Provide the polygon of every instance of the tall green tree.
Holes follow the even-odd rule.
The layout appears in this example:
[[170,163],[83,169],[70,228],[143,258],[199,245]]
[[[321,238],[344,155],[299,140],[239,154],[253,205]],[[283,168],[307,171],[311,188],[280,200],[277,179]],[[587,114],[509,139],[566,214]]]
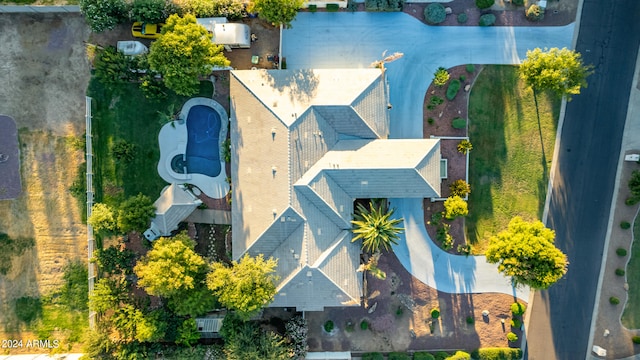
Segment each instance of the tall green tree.
[[134,272],[139,278],[138,285],[144,288],[146,292],[152,295],[168,297],[175,297],[180,296],[187,291],[199,288],[203,283],[207,269],[204,259],[194,251],[195,243],[184,232],[172,238],[166,238],[162,237],[153,243],[153,248],[140,260],[134,268]]
[[554,245],[555,235],[554,231],[547,228],[539,221],[528,222],[519,217],[514,217],[510,222],[507,229],[492,237],[487,250],[485,254],[488,262],[498,264],[498,271],[512,278],[515,284],[527,285],[535,289],[546,289],[563,277],[567,270],[568,262],[566,255]]
[[228,66],[230,63],[222,52],[224,47],[211,43],[212,36],[205,27],[197,24],[196,19],[193,15],[188,14],[181,18],[175,14],[170,16],[162,30],[162,36],[152,43],[148,57],[148,61],[151,69],[161,74],[166,86],[181,95],[189,96],[198,92],[199,76],[208,74],[213,66]]
[[279,280],[275,272],[277,260],[270,258],[265,260],[261,254],[254,258],[246,254],[239,262],[233,261],[230,267],[223,263],[216,262],[211,265],[211,271],[207,276],[207,286],[218,298],[219,302],[226,307],[235,310],[243,319],[247,319],[273,300],[276,292],[275,282]]
[[136,231],[140,233],[147,229],[150,224],[151,218],[155,217],[155,206],[149,197],[140,193],[140,194],[129,198],[123,202],[118,211],[117,225],[121,232],[127,233],[132,231]]
[[392,219],[395,209],[386,210],[386,201],[372,202],[369,203],[369,210],[361,204],[357,204],[357,209],[354,218],[351,222],[353,226],[352,231],[355,236],[352,238],[352,242],[362,240],[362,246],[365,251],[373,253],[377,252],[383,249],[388,252],[391,248],[391,244],[398,244],[399,234],[403,232],[404,228],[397,226],[404,220],[400,219]]
[[93,292],[89,297],[89,306],[91,310],[96,312],[99,314],[103,314],[110,310],[114,310],[119,308],[120,304],[127,300],[127,288],[126,283],[123,278],[119,279],[111,278],[101,278],[96,281]]
[[269,22],[275,26],[279,26],[290,27],[290,25],[297,15],[298,10],[303,6],[305,0],[254,0],[249,4],[248,11],[251,12],[258,12],[259,17]]
[[126,0],[80,0],[79,4],[81,13],[85,16],[85,20],[93,32],[100,32],[113,29],[116,25],[125,21],[128,19],[128,6]]
[[527,85],[533,88],[534,92],[545,91],[551,91],[560,96],[569,96],[579,94],[582,87],[586,87],[587,83],[586,79],[592,72],[592,66],[584,65],[580,53],[566,48],[561,49],[553,48],[544,51],[537,47],[536,49],[527,51],[526,58],[520,65],[520,75]]

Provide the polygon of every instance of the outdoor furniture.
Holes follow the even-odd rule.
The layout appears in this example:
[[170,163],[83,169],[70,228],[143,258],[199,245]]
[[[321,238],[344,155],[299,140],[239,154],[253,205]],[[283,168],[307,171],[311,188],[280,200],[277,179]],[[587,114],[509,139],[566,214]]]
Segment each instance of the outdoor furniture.
[[251,58],[251,63],[255,65],[257,65],[259,63],[260,57],[257,55],[253,55]]

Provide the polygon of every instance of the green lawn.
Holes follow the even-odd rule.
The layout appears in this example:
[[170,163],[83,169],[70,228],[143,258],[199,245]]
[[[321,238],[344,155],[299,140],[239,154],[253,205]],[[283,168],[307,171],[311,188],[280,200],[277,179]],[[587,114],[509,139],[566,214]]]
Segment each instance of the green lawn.
[[512,217],[519,215],[526,219],[541,219],[543,210],[550,168],[552,160],[556,129],[561,100],[547,94],[538,94],[538,102],[541,130],[539,128],[533,93],[518,77],[518,68],[514,66],[486,66],[477,79],[471,93],[469,103],[469,135],[474,149],[470,152],[469,179],[472,191],[469,200],[469,214],[466,220],[466,237],[474,246],[474,253],[483,253],[487,245],[489,237],[504,229]]
[[[88,96],[93,97],[92,124],[94,159],[94,186],[96,202],[116,203],[127,197],[142,193],[148,196],[152,199],[156,199],[163,187],[168,184],[158,175],[157,166],[159,155],[158,134],[162,124],[160,113],[177,113],[188,98],[171,93],[166,101],[147,100],[139,89],[138,84],[132,83],[122,87],[116,92],[110,90],[93,77],[88,88]],[[136,145],[136,157],[129,163],[115,161],[110,151],[111,145],[118,140],[123,140]],[[201,83],[200,96],[211,97],[212,91],[212,83],[207,81]]]
[[640,239],[640,217],[636,217],[633,227],[633,233],[635,241],[632,244],[629,261],[626,268],[626,283],[631,284],[627,293],[628,295],[628,301],[622,316],[621,321],[624,326],[629,329],[640,329],[640,288],[634,285],[640,284],[640,242],[636,240]]

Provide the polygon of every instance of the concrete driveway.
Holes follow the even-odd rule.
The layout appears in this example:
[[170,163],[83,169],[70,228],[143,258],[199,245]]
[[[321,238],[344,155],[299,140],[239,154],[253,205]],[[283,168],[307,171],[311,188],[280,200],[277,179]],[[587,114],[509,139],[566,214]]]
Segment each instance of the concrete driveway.
[[[573,24],[562,27],[434,27],[425,25],[405,13],[299,13],[291,28],[283,32],[282,52],[289,69],[332,68],[364,68],[382,57],[383,52],[403,52],[404,57],[386,66],[391,95],[391,138],[422,138],[422,108],[423,98],[437,68],[441,66],[446,68],[463,64],[517,64],[524,58],[528,49],[551,47],[571,47],[574,30]],[[466,257],[447,254],[438,248],[425,231],[422,199],[394,199],[390,201],[396,209],[396,215],[405,219],[403,241],[393,249],[400,261],[414,276],[430,286],[449,293],[495,292],[514,294],[527,302],[530,289],[513,289],[509,281],[497,272],[496,266],[486,263],[485,257]]]

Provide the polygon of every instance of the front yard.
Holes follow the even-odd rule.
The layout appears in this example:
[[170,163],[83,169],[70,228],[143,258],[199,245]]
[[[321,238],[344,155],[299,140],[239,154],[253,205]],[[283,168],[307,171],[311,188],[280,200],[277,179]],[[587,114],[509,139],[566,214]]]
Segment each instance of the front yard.
[[477,254],[483,253],[490,237],[503,230],[514,216],[520,216],[527,220],[542,219],[553,154],[561,100],[548,94],[538,94],[538,108],[536,109],[533,93],[518,77],[518,68],[514,66],[485,66],[474,85],[469,98],[469,136],[474,148],[470,153],[469,176],[471,191],[469,198],[469,214],[466,220],[466,236]]

